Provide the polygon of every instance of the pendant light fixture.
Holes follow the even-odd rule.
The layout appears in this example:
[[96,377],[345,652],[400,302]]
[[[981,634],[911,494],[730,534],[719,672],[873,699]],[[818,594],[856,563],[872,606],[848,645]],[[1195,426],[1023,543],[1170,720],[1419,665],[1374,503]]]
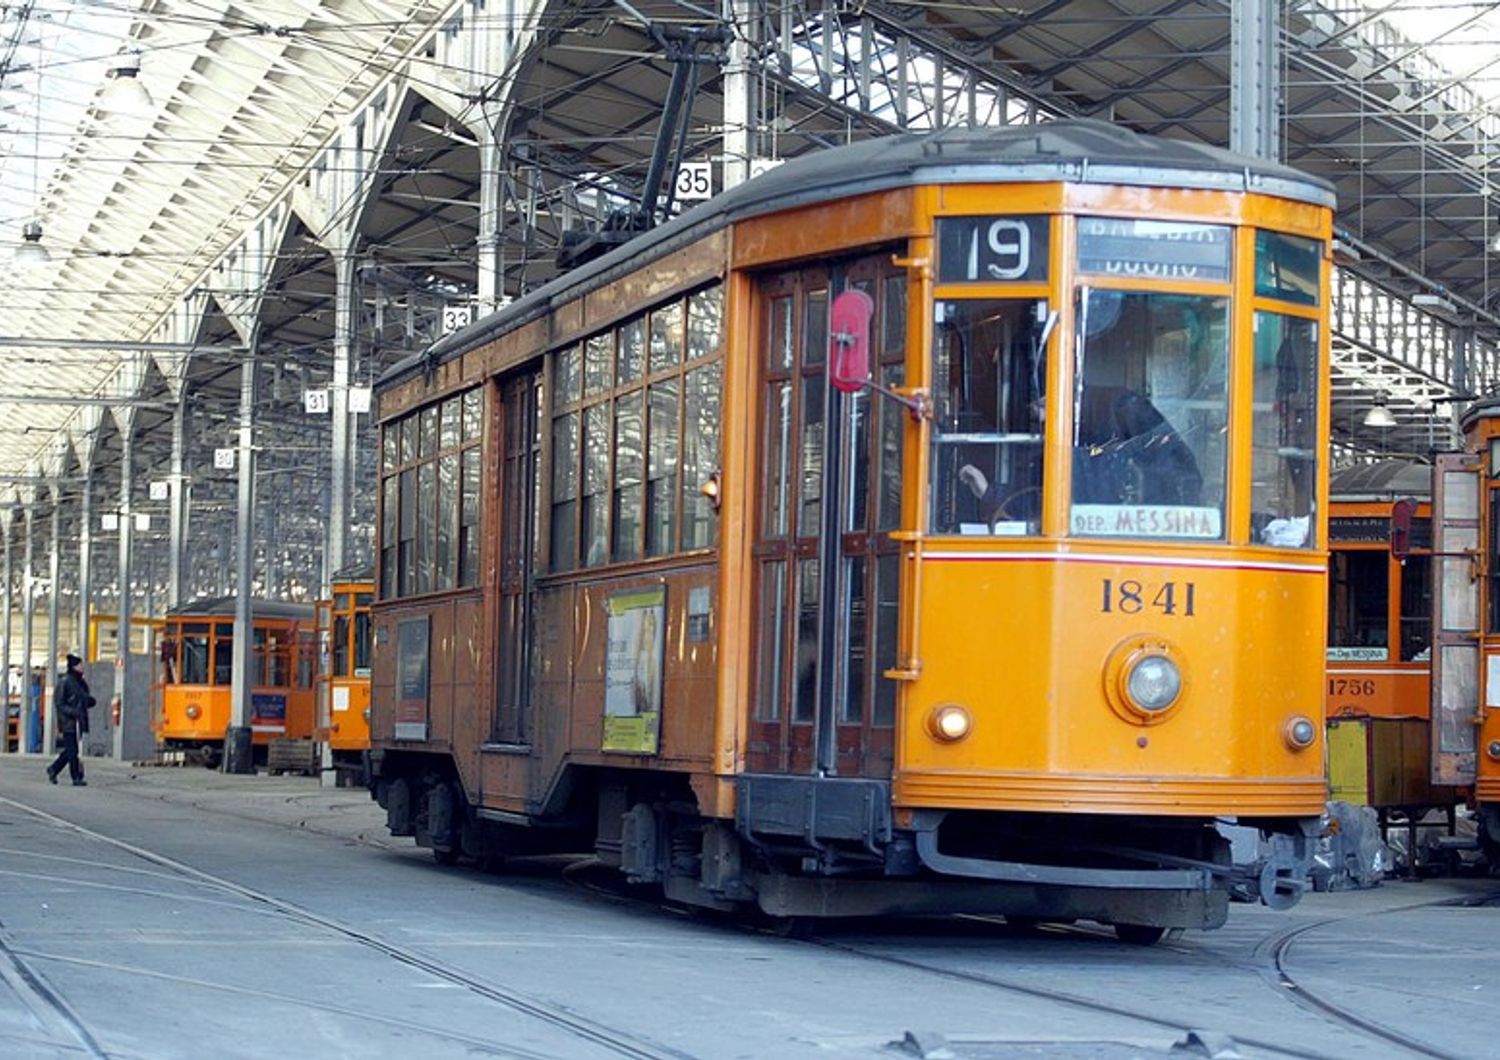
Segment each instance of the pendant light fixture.
[[109,116],[148,117],[154,111],[154,104],[148,91],[139,78],[141,67],[140,53],[136,51],[125,51],[119,54],[107,75],[107,83],[99,98],[98,108],[101,113]]
[[1380,429],[1390,429],[1397,426],[1397,421],[1387,405],[1387,395],[1383,392],[1379,392],[1376,397],[1373,405],[1366,414],[1362,422],[1365,427]]

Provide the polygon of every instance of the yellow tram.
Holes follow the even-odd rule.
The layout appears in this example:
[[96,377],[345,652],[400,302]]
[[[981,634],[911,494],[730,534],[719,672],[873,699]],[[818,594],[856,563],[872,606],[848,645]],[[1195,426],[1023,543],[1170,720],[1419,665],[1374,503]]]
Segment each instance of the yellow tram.
[[[956,129],[851,145],[790,162],[564,276],[391,370],[378,385],[382,438],[372,693],[372,786],[391,827],[446,859],[583,848],[678,901],[792,917],[959,910],[1110,923],[1129,941],[1153,942],[1166,927],[1222,924],[1230,890],[1280,906],[1296,900],[1326,796],[1322,683],[1326,608],[1328,185],[1284,167],[1089,121],[1026,128]],[[1267,858],[1235,867],[1213,821],[1226,816],[1271,833]]]
[[370,610],[374,594],[373,567],[367,564],[340,571],[330,579],[331,598],[317,603],[317,626],[319,646],[318,707],[318,740],[328,745],[339,777],[363,778],[370,741]]
[[[160,637],[154,686],[152,727],[161,751],[186,753],[213,767],[221,759],[225,735],[232,718],[231,686],[235,599],[222,598],[196,601],[167,613]],[[264,758],[264,748],[276,740],[311,740],[314,734],[315,627],[313,606],[276,601],[255,601],[252,610],[252,738],[259,758]]]

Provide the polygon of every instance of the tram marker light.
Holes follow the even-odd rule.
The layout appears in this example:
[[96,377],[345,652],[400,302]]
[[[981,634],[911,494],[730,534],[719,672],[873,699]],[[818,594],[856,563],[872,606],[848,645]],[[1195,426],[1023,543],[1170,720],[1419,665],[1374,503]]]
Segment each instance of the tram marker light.
[[856,393],[870,384],[869,346],[870,324],[875,308],[874,302],[869,294],[850,287],[834,299],[829,312],[829,366],[831,382],[834,388],[845,393]]
[[951,742],[959,740],[967,736],[971,728],[971,717],[966,709],[956,704],[945,704],[938,707],[929,715],[928,726],[930,734],[940,740]]
[[1288,721],[1284,731],[1285,738],[1289,746],[1294,750],[1304,750],[1312,746],[1316,739],[1317,732],[1316,727],[1308,717],[1298,715],[1293,717]]

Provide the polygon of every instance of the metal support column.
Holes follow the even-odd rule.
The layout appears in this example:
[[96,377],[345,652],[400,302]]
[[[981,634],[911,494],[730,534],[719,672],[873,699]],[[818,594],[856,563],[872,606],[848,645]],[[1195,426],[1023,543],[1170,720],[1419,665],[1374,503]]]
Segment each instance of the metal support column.
[[185,471],[186,395],[178,401],[173,416],[171,461],[169,481],[168,542],[168,583],[167,610],[175,609],[183,603],[184,586],[185,544],[188,483]]
[[132,508],[132,498],[134,487],[134,419],[130,417],[120,424],[121,447],[120,488],[117,509],[118,513],[117,614],[116,682],[115,691],[121,706],[121,723],[113,727],[113,755],[116,760],[124,760],[126,756],[125,737],[127,715],[135,704],[130,703],[127,692],[132,616],[132,574],[131,565],[134,523]]
[[35,697],[32,662],[33,646],[34,600],[34,514],[32,504],[27,504],[24,515],[25,539],[22,578],[23,599],[22,604],[23,621],[21,671],[23,680],[22,703],[20,719],[19,743],[24,750],[31,750],[30,734],[35,723],[34,717],[38,707]]
[[332,442],[329,508],[325,546],[325,584],[321,587],[326,591],[326,580],[345,566],[351,506],[351,432],[349,392],[358,307],[355,286],[355,258],[347,252],[339,255],[336,261],[335,320],[333,375],[331,396],[332,414],[331,434]]
[[232,657],[231,722],[226,735],[222,767],[225,773],[254,773],[252,723],[253,713],[251,664],[252,614],[251,600],[254,560],[255,457],[253,437],[256,390],[258,331],[257,327],[252,333],[242,360],[239,419],[238,452],[236,595]]
[[92,662],[90,658],[92,611],[92,553],[93,487],[92,470],[84,475],[80,503],[78,578],[78,654],[87,661]]
[[1242,153],[1270,160],[1279,159],[1278,120],[1281,0],[1231,0],[1231,21],[1230,148]]
[[[0,751],[8,751],[9,699],[11,692],[10,672],[14,613],[11,526],[8,522],[3,528],[3,574],[4,624],[0,631],[0,652],[4,658],[4,671],[0,686],[0,702],[4,703],[6,713],[5,726],[6,735],[0,738]],[[18,733],[17,751],[24,746],[24,735]]]
[[484,106],[484,120],[479,132],[480,202],[477,239],[478,256],[477,288],[477,313],[481,317],[492,313],[507,304],[504,276],[504,251],[503,218],[506,175],[503,145],[499,133],[504,117],[503,108],[495,102],[485,101]]
[[752,105],[753,79],[751,75],[750,53],[751,43],[747,36],[758,24],[751,4],[746,0],[722,0],[722,15],[728,24],[737,27],[727,47],[726,62],[723,73],[723,155],[722,190],[726,191],[749,179],[749,164],[753,148],[750,117]]
[[55,754],[57,737],[54,713],[55,706],[50,690],[55,688],[59,671],[58,664],[61,654],[59,618],[61,559],[60,523],[61,503],[55,482],[51,494],[50,542],[48,604],[48,659],[44,673],[43,695],[46,706],[43,719],[43,750],[47,755]]

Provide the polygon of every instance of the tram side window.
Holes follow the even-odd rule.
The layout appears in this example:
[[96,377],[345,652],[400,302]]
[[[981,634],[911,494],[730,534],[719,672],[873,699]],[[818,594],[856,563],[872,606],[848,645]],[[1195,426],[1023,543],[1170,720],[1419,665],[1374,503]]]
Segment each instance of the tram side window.
[[1281,547],[1310,548],[1316,544],[1312,526],[1316,497],[1318,389],[1318,338],[1316,321],[1258,310],[1255,315],[1252,452],[1251,525],[1253,542]]
[[337,614],[334,619],[332,643],[333,656],[332,667],[333,677],[349,677],[349,616],[345,614]]
[[216,626],[216,633],[213,658],[214,684],[226,686],[232,683],[233,633],[233,624],[224,623]]
[[722,342],[722,288],[715,286],[629,319],[614,328],[554,354],[551,431],[552,446],[550,570],[560,572],[710,547],[715,543],[717,521],[711,504],[700,489],[718,468],[721,373],[718,357]]
[[209,641],[210,625],[206,623],[189,623],[181,626],[181,658],[180,683],[188,685],[205,685],[209,683]]
[[933,362],[934,395],[932,531],[939,534],[1022,535],[1040,532],[1046,362],[1041,342],[1048,311],[1046,301],[1036,299],[968,299],[936,302]]
[[1432,558],[1426,554],[1408,557],[1401,567],[1400,636],[1401,661],[1427,661],[1431,659],[1432,591]]
[[1329,648],[1388,649],[1389,554],[1385,550],[1333,551],[1330,558]]
[[478,583],[478,517],[481,496],[480,459],[484,413],[483,388],[475,388],[384,425],[380,498],[380,588],[382,599],[471,587]]
[[359,609],[354,614],[353,677],[370,677],[371,628],[370,601],[370,594],[358,594]]
[[1081,383],[1075,405],[1071,533],[1086,536],[1223,540],[1227,464],[1229,299],[1224,296],[1106,290],[1084,287],[1076,308],[1080,338],[1077,370]]

